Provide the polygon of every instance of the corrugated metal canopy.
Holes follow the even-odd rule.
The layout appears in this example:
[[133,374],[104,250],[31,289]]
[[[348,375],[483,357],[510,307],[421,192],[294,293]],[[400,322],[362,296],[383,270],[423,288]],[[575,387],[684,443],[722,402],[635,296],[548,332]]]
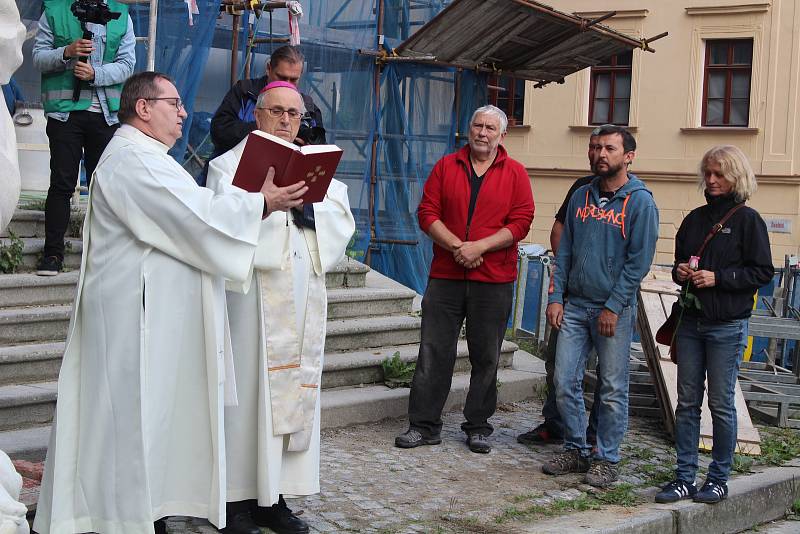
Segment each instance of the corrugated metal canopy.
[[650,50],[645,41],[621,33],[593,21],[558,11],[549,6],[530,0],[454,0],[451,4],[395,49],[395,54],[408,59],[414,58],[471,69],[487,69],[542,83],[561,82],[568,75],[607,60],[610,56],[637,48]]

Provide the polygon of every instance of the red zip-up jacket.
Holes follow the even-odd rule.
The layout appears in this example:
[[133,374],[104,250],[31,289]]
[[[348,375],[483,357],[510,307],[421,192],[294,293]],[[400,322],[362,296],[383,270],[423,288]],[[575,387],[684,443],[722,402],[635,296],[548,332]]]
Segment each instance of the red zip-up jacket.
[[517,243],[528,234],[534,215],[534,203],[529,177],[524,167],[518,162],[509,157],[503,146],[499,146],[495,160],[485,174],[477,198],[469,228],[467,222],[470,193],[470,182],[469,145],[455,153],[445,156],[436,163],[424,187],[423,196],[417,211],[420,228],[427,233],[431,225],[438,219],[462,241],[475,241],[494,234],[505,227],[513,234],[514,244],[506,248],[488,252],[483,256],[484,262],[476,269],[467,269],[456,262],[452,253],[434,243],[434,254],[430,271],[430,278],[449,279],[462,279],[494,283],[505,283],[515,281],[517,274]]

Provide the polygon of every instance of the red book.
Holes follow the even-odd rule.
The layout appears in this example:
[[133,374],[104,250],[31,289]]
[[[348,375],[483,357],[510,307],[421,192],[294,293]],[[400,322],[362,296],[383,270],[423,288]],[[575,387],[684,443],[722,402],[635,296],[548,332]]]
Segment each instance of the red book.
[[304,204],[319,202],[323,200],[342,155],[342,149],[335,145],[307,145],[301,147],[265,132],[255,130],[249,134],[242,156],[233,179],[233,185],[250,192],[259,192],[262,186],[269,168],[274,166],[275,170],[274,184],[284,187],[304,180],[309,189],[302,197]]

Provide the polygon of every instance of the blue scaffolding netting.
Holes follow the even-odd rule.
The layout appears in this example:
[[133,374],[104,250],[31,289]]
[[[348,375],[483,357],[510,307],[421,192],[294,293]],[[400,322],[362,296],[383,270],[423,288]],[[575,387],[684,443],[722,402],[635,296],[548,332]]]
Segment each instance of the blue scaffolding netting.
[[[449,4],[441,0],[302,0],[303,15],[300,21],[301,48],[307,59],[300,89],[311,95],[322,111],[329,142],[339,145],[345,152],[336,177],[348,185],[352,210],[357,222],[357,233],[349,253],[378,271],[421,293],[425,288],[432,249],[430,239],[419,230],[415,215],[425,181],[435,161],[458,146],[459,132],[465,132],[472,111],[487,101],[486,76],[422,63],[376,61],[376,52],[390,51]],[[234,79],[263,76],[270,52],[283,44],[289,33],[287,9],[258,12],[244,10],[238,20],[220,8],[219,0],[158,0],[154,68],[173,77],[190,114],[184,125],[184,135],[170,153],[195,175],[213,149],[208,133],[212,116]],[[44,7],[41,0],[17,0],[18,9],[30,33],[23,49],[25,62],[15,76],[29,102],[39,101],[39,76],[30,59],[36,25]],[[128,5],[138,39],[136,71],[146,70],[150,4],[134,1]]]

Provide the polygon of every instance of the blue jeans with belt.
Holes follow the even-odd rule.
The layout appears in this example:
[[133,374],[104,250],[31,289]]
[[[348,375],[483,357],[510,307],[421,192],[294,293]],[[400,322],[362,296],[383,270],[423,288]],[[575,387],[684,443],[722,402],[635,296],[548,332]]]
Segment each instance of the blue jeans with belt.
[[735,389],[739,368],[747,342],[748,320],[714,321],[692,316],[684,315],[678,328],[676,342],[678,361],[676,423],[677,479],[690,483],[694,481],[698,467],[698,455],[701,413],[706,377],[708,382],[708,405],[712,416],[713,434],[712,461],[708,470],[708,479],[722,483],[726,483],[731,469],[737,438],[737,418],[735,402]]

